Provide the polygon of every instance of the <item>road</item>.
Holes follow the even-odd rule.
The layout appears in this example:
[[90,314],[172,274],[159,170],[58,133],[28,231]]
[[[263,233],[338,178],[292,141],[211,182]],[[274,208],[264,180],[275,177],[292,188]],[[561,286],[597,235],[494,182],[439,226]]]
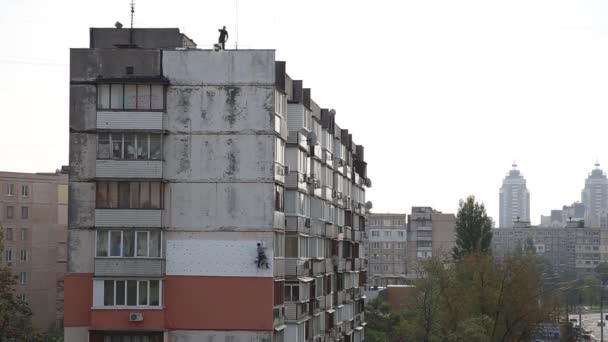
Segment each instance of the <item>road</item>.
[[[594,314],[586,314],[582,315],[582,326],[586,331],[590,331],[592,335],[593,341],[600,341],[600,327],[596,324],[600,320],[600,316],[599,312]],[[604,341],[608,341],[608,321],[604,329]],[[578,319],[578,315],[570,315],[570,319]]]

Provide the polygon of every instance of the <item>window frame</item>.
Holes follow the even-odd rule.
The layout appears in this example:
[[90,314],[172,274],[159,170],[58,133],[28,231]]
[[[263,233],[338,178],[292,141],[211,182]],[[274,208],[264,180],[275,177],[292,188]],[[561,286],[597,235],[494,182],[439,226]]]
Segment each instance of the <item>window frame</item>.
[[[97,229],[95,236],[95,258],[135,259],[163,259],[163,231],[159,229],[150,229],[130,228],[128,229]],[[132,256],[125,256],[125,232],[133,232],[133,242],[132,249],[133,251]],[[142,233],[146,233],[146,256],[138,255],[139,242],[138,236]],[[112,255],[113,246],[111,237],[113,233],[120,233],[120,238],[119,255]],[[152,233],[158,233],[158,256],[150,256],[152,250]],[[100,255],[100,234],[105,234],[106,255]]]
[[[130,83],[125,82],[107,83],[96,83],[96,107],[97,111],[110,111],[133,112],[164,112],[166,109],[166,93],[167,87],[165,84],[153,83]],[[134,107],[127,105],[128,94],[125,89],[129,86],[135,86]],[[114,95],[120,96],[120,100],[122,103],[118,106],[112,103]],[[107,107],[102,106],[106,102],[101,98],[107,94]],[[161,105],[154,105],[156,98],[160,99]],[[155,93],[155,89],[161,91],[160,97]],[[148,93],[146,98],[144,94],[146,86]],[[107,92],[102,91],[102,87],[107,87]],[[113,92],[113,87],[118,87],[115,94]],[[140,96],[140,91],[143,94]]]
[[29,185],[22,185],[21,188],[21,196],[24,198],[28,198],[29,196]]
[[[97,133],[96,158],[98,160],[118,160],[141,161],[163,161],[163,135],[159,133],[126,133],[104,132]],[[134,158],[126,158],[126,147],[125,136],[127,136],[130,135],[134,137]],[[140,137],[145,135],[146,141],[141,145],[145,145],[147,157],[145,158],[139,158],[140,142]],[[120,140],[120,158],[114,156],[114,143]],[[107,157],[102,154],[103,151],[101,145],[102,141],[107,143]],[[154,141],[158,136],[158,153],[153,153],[153,148]],[[120,137],[120,139],[113,139]]]
[[[110,308],[126,308],[131,309],[135,308],[146,309],[163,309],[163,280],[154,278],[145,279],[129,278],[113,278],[109,279],[94,279],[99,285],[93,288],[97,290],[101,290],[101,294],[95,294],[97,302],[93,304],[95,308],[102,308],[106,309]],[[152,293],[151,289],[152,287],[150,283],[154,281],[158,282],[158,291],[157,295],[158,301],[158,305],[151,305]],[[117,304],[118,284],[120,281],[123,285],[124,289],[124,304]],[[134,305],[128,304],[132,298],[129,298],[129,282],[135,282],[135,296]],[[146,304],[141,304],[140,292],[141,290],[141,283],[146,283]],[[112,299],[112,304],[106,304],[106,297],[109,293],[106,289],[106,285],[108,282],[112,282],[112,287],[111,291]]]

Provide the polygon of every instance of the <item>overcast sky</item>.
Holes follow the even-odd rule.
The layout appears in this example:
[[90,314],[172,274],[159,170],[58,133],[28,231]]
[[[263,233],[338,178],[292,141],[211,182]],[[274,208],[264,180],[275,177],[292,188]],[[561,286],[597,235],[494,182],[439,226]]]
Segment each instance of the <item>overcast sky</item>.
[[[374,203],[374,211],[409,212],[411,206],[430,205],[443,212],[455,212],[460,198],[473,194],[487,205],[490,215],[498,220],[498,189],[513,160],[517,161],[529,185],[533,223],[550,210],[579,199],[585,178],[596,160],[608,167],[607,132],[608,84],[608,1],[510,0],[400,0],[350,1],[240,0],[238,14],[238,47],[276,49],[278,59],[287,61],[287,71],[293,79],[302,79],[319,105],[337,110],[337,124],[352,131],[355,142],[364,145],[369,174],[374,184],[367,197]],[[0,98],[2,105],[0,117],[0,171],[46,172],[68,163],[68,80],[69,47],[88,47],[89,27],[112,27],[117,20],[129,26],[129,0],[66,1],[0,0]],[[229,48],[236,39],[236,1],[183,1],[137,0],[135,27],[178,27],[205,49],[217,40],[217,28],[225,24],[230,32]]]

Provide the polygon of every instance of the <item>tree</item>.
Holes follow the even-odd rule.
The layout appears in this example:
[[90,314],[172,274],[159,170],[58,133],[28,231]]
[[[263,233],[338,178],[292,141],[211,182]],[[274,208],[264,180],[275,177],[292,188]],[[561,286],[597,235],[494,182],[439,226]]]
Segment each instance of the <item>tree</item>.
[[489,254],[492,236],[491,227],[492,229],[492,221],[487,215],[484,204],[480,204],[475,201],[475,197],[471,195],[465,200],[460,200],[456,221],[456,245],[453,250],[453,259],[460,259],[467,255],[476,254]]
[[602,262],[595,268],[595,272],[602,284],[606,284],[608,281],[608,263],[606,262]]
[[36,341],[40,339],[33,331],[31,324],[31,311],[26,303],[17,298],[15,292],[15,288],[17,281],[10,268],[2,263],[3,247],[3,230],[0,225],[0,341]]

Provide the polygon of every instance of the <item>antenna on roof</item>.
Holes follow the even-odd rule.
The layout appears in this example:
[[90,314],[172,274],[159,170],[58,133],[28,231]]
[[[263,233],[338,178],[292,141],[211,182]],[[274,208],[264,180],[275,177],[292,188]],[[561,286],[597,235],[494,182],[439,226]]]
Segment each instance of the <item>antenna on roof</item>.
[[130,4],[131,10],[131,18],[130,35],[130,45],[133,45],[133,30],[134,12],[134,0],[131,0],[131,6]]
[[238,50],[238,20],[239,22],[238,15],[238,8],[239,4],[238,0],[235,0],[235,28],[236,34],[235,45],[235,49]]

